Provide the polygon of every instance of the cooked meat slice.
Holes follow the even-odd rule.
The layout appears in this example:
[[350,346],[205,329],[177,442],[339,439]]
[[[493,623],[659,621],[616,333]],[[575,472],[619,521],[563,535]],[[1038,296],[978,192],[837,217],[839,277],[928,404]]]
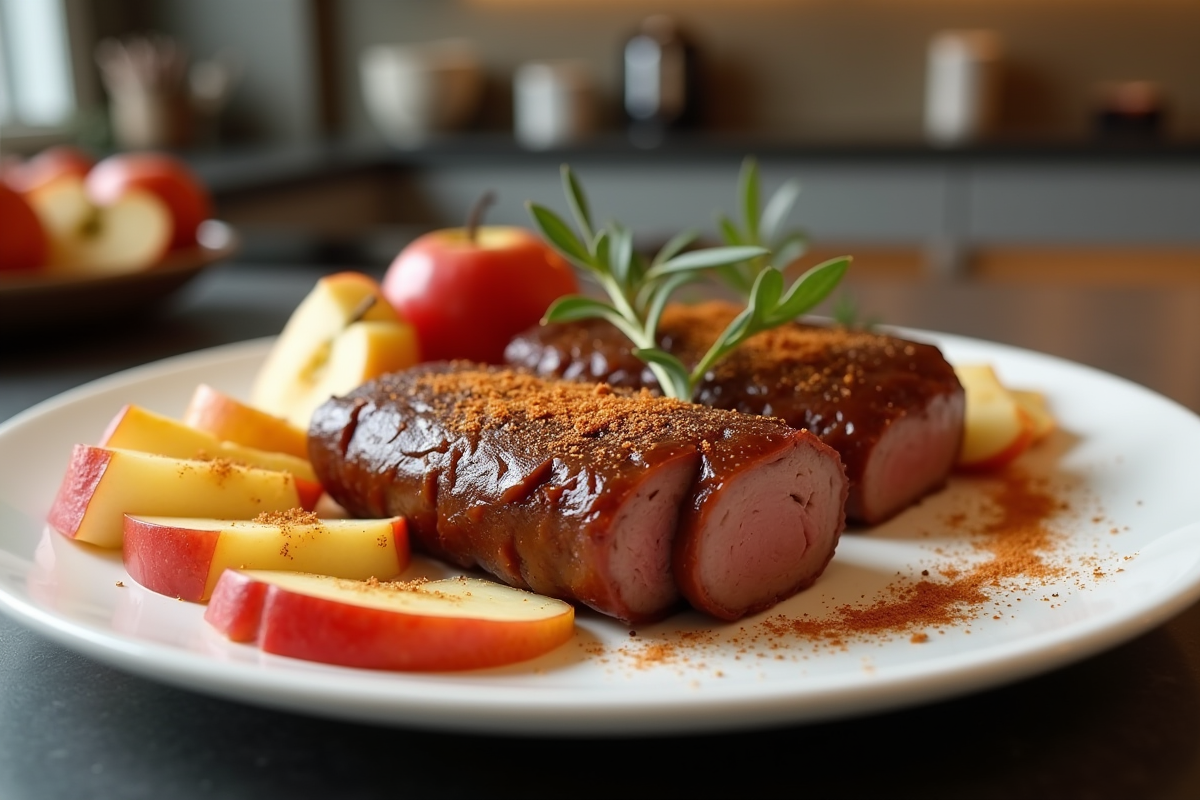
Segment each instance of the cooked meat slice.
[[[792,323],[754,336],[716,365],[700,384],[694,400],[714,407],[779,417],[794,427],[810,430],[840,453],[851,483],[846,515],[852,520],[873,525],[887,519],[946,482],[961,440],[965,395],[952,368],[936,347],[885,335]],[[591,381],[607,381],[606,368],[625,386],[658,389],[651,372],[634,368],[630,343],[606,321],[591,321],[536,327],[516,337],[505,352],[508,363],[551,375]],[[660,322],[660,344],[689,364],[695,364],[739,309],[729,303],[713,302],[693,306],[671,305]]]
[[[632,622],[660,618],[679,604],[679,584],[698,599],[697,606],[728,619],[803,588],[814,563],[809,550],[832,549],[842,528],[844,493],[825,498],[807,472],[789,491],[758,498],[758,472],[770,478],[763,485],[780,486],[772,466],[798,448],[824,456],[822,480],[846,480],[836,453],[780,421],[582,383],[543,380],[529,374],[459,363],[423,366],[379,379],[316,410],[310,430],[310,458],[331,496],[357,516],[402,514],[409,519],[415,542],[426,551],[464,567],[480,567],[512,585],[584,603],[604,613]],[[828,527],[816,534],[803,525],[789,526],[793,513],[770,525],[744,526],[711,509],[743,509],[747,494],[766,511],[795,505],[789,496],[819,494],[830,506],[822,517],[814,511],[805,521],[822,519]],[[738,556],[739,570],[758,568],[758,591],[709,584],[728,580],[732,572],[710,569],[709,542],[725,540],[740,530],[746,552],[766,544],[795,559],[787,562]],[[782,548],[777,540],[811,535],[822,543],[815,549],[805,543]],[[683,581],[673,573],[673,562],[690,574]],[[680,556],[695,549],[702,557]]]
[[[766,609],[813,584],[832,558],[845,521],[844,508],[849,486],[837,454],[806,431],[794,431],[791,435],[772,439],[772,447],[748,447],[739,445],[740,435],[727,436],[718,446],[705,448],[705,466],[691,504],[683,516],[674,550],[674,571],[680,590],[693,606],[721,619],[731,620]],[[752,416],[742,415],[743,420],[754,421]]]

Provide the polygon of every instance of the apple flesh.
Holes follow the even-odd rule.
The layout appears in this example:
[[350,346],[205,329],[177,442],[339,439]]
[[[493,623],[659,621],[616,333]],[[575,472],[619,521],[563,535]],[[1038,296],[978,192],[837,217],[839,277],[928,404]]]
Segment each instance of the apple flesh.
[[1033,424],[1033,443],[1040,441],[1050,434],[1056,427],[1056,422],[1050,410],[1045,396],[1039,392],[1028,390],[1018,390],[1014,389],[1009,391],[1013,398],[1021,408],[1030,418]]
[[965,391],[966,399],[963,439],[956,463],[959,468],[970,471],[987,471],[997,469],[1009,463],[1026,450],[1034,440],[1035,425],[1033,419],[1002,384],[991,366],[983,363],[955,366],[955,371]]
[[124,514],[167,516],[209,516],[249,520],[264,512],[314,508],[322,493],[321,485],[287,473],[242,466],[224,460],[204,461],[180,459],[140,452],[76,444],[46,521],[65,537],[103,547],[120,548],[123,542]]
[[172,235],[172,221],[166,205],[150,192],[132,190],[105,204],[97,204],[89,197],[81,179],[69,174],[28,193],[27,198],[41,221],[50,243],[49,269],[59,274],[82,275],[116,275],[144,270],[158,263],[165,257]]
[[414,365],[418,359],[416,335],[411,326],[401,320],[383,297],[377,282],[363,273],[344,272],[321,278],[292,314],[256,376],[250,396],[250,404],[269,414],[283,417],[296,427],[307,430],[313,410],[332,396],[344,394],[374,377]]
[[206,610],[205,620],[234,641],[255,641],[264,652],[343,666],[387,670],[422,671],[452,671],[501,666],[537,657],[567,642],[573,634],[575,612],[570,604],[488,581],[460,578],[428,582],[390,583],[351,581],[326,576],[288,572],[228,570],[220,577]]
[[206,384],[200,384],[196,388],[182,416],[182,422],[191,427],[210,433],[219,439],[262,450],[285,453],[308,460],[307,432],[281,417],[268,414]]
[[160,517],[125,515],[123,557],[128,574],[146,589],[193,602],[206,602],[222,573],[228,568],[236,568],[317,572],[345,579],[391,579],[407,568],[410,556],[406,524],[401,517],[371,520],[320,520],[310,513],[286,512],[282,514],[264,514],[254,520]]
[[183,423],[135,405],[130,404],[123,407],[110,423],[98,444],[102,447],[134,450],[177,458],[201,460],[222,459],[249,466],[289,473],[312,483],[318,480],[309,461],[289,454],[258,449],[222,440],[211,434],[191,427]]

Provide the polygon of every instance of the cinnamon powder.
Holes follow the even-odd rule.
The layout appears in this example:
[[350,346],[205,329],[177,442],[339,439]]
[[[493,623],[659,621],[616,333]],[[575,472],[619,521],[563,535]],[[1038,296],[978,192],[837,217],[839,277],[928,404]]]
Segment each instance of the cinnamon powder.
[[[898,633],[919,628],[939,628],[975,619],[979,607],[993,600],[992,595],[1009,581],[1021,580],[1045,583],[1063,574],[1063,568],[1047,561],[1056,548],[1055,536],[1046,523],[1067,506],[1054,496],[1043,480],[1035,479],[1016,469],[999,476],[998,486],[987,492],[999,511],[998,518],[983,523],[974,533],[979,534],[972,546],[989,558],[973,565],[950,565],[940,570],[945,580],[930,580],[927,569],[915,583],[900,579],[885,588],[880,598],[865,606],[846,604],[836,608],[830,616],[821,618],[775,615],[758,624],[772,637],[788,635],[840,645],[849,639],[870,635]],[[962,526],[966,520],[956,516],[954,523]]]

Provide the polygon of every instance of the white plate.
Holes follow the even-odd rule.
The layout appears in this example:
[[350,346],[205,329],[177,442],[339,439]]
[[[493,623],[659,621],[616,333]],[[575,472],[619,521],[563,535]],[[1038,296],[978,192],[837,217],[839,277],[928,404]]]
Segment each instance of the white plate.
[[[767,636],[759,618],[723,626],[687,613],[631,634],[625,627],[591,614],[580,614],[577,640],[534,662],[502,669],[459,674],[390,674],[337,668],[263,655],[250,646],[230,644],[203,624],[201,607],[149,593],[130,581],[117,556],[85,548],[46,532],[42,522],[74,442],[93,442],[122,403],[135,402],[164,413],[179,415],[198,381],[243,396],[269,342],[257,341],[196,353],[118,374],[42,403],[0,427],[0,609],[64,645],[119,668],[179,686],[251,703],[361,721],[480,732],[610,734],[723,730],[842,717],[925,702],[1018,680],[1109,648],[1167,620],[1200,597],[1200,494],[1193,483],[1200,470],[1200,418],[1158,395],[1112,376],[1043,355],[956,337],[907,331],[908,336],[938,342],[953,362],[991,361],[1008,384],[1042,389],[1064,429],[1021,459],[1021,468],[1062,488],[1070,507],[1050,524],[1059,539],[1054,559],[1067,569],[1058,579],[990,588],[995,600],[969,609],[966,623],[920,629],[929,639],[921,644],[906,630],[832,644]],[[876,530],[844,535],[836,558],[817,586],[769,613],[818,617],[841,603],[870,603],[898,581],[914,581],[976,551],[962,520],[979,514],[986,481],[956,478],[946,490]]]

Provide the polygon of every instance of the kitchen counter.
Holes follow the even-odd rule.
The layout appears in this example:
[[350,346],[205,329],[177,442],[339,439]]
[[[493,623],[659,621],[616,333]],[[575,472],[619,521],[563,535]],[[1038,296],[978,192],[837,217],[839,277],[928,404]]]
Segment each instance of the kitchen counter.
[[[162,798],[436,797],[680,797],[741,796],[984,798],[992,797],[1189,798],[1200,796],[1200,604],[1169,622],[1099,656],[1002,688],[910,709],[831,722],[721,735],[638,739],[516,738],[462,735],[338,722],[235,703],[127,674],[61,647],[0,614],[0,795],[4,800]],[[1051,353],[1127,377],[1200,412],[1200,290],[998,287],[963,284],[858,284],[851,287],[863,313],[891,323],[980,337]],[[153,313],[99,330],[39,334],[0,344],[0,421],[87,380],[178,353],[276,333],[318,276],[335,268],[300,264],[284,267],[235,262],[215,267]],[[1,454],[11,464],[21,454]]]

